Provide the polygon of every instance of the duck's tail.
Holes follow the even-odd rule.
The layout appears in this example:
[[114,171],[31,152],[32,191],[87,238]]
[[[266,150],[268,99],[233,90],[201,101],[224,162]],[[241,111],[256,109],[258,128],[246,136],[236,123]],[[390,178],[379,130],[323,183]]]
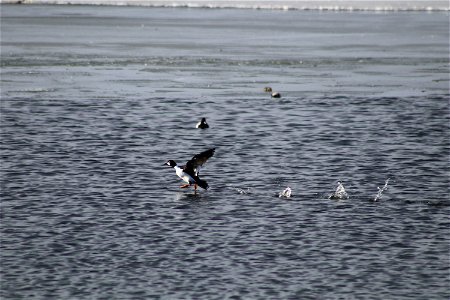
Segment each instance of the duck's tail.
[[209,186],[208,187],[208,183],[204,180],[202,180],[198,178],[196,180],[197,185],[206,190],[207,190]]

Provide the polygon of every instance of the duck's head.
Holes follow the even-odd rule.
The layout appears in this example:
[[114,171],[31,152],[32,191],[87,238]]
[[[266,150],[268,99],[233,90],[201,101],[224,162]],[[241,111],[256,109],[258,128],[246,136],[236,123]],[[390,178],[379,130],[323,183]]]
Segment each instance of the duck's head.
[[202,118],[201,121],[201,123],[206,123],[206,118]]
[[163,165],[167,165],[171,167],[175,167],[177,165],[175,161],[173,160],[169,160]]

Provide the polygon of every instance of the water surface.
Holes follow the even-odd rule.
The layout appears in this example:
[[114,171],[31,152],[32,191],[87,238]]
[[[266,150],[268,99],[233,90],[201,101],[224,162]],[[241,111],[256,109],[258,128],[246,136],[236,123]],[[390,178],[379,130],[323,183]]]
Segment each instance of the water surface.
[[[448,13],[404,12],[400,13],[288,11],[265,11],[230,9],[183,9],[65,6],[2,6],[1,97],[1,299],[419,299],[448,299],[449,221],[449,112]],[[162,166],[169,158],[183,164],[195,154],[215,146],[216,153],[201,172],[211,188],[207,191],[182,190],[173,170]],[[345,200],[328,200],[340,180],[350,196]],[[262,90],[266,85],[283,94],[277,101]],[[201,117],[206,117],[211,127],[207,130],[194,129]],[[389,185],[377,202],[372,201],[389,177]],[[288,185],[292,188],[292,198],[277,197]]]

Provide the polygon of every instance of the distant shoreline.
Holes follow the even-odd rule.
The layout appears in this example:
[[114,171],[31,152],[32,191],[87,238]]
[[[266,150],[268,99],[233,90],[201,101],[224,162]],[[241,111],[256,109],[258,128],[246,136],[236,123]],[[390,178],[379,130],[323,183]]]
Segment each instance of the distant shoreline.
[[227,0],[194,0],[190,1],[176,0],[172,1],[154,0],[0,0],[0,4],[51,5],[81,5],[104,6],[136,6],[162,8],[200,8],[223,9],[250,9],[273,10],[306,10],[329,11],[429,11],[450,11],[450,6],[449,2],[440,0],[432,1],[355,1],[354,0],[344,1],[321,0],[317,1],[308,0],[286,1],[281,2],[272,0],[249,0],[245,1]]

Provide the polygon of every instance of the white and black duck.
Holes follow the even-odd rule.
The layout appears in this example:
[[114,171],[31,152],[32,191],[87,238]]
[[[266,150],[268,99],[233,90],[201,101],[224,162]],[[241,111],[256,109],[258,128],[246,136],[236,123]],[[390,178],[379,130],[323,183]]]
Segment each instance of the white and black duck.
[[179,187],[182,188],[186,188],[194,184],[194,189],[197,190],[197,185],[204,189],[208,189],[208,184],[206,181],[199,178],[199,171],[201,167],[205,164],[208,159],[214,155],[215,147],[210,149],[202,152],[193,156],[193,158],[187,162],[185,166],[178,166],[174,160],[169,160],[164,164],[174,168],[176,173],[186,184]]
[[202,118],[201,121],[196,124],[196,128],[203,129],[209,128],[209,126],[206,121],[206,118]]

